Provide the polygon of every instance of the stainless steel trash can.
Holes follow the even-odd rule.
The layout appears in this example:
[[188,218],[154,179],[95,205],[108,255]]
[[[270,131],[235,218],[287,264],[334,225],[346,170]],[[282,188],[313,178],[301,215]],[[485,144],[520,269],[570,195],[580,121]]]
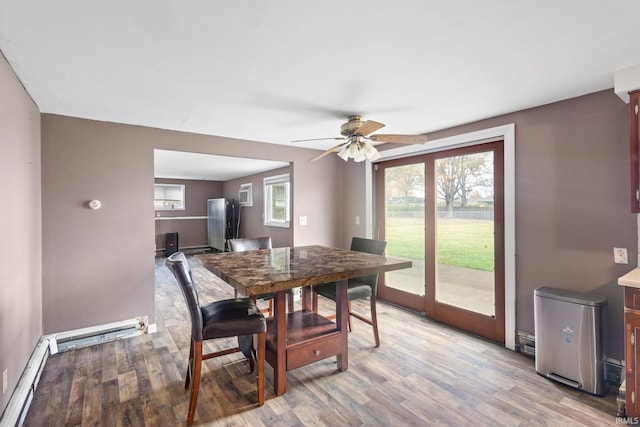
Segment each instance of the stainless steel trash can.
[[579,293],[548,287],[541,287],[534,290],[535,352],[535,362],[536,372],[551,379],[595,395],[606,394],[605,361],[602,341],[603,331],[603,308],[607,303],[607,299],[601,295]]

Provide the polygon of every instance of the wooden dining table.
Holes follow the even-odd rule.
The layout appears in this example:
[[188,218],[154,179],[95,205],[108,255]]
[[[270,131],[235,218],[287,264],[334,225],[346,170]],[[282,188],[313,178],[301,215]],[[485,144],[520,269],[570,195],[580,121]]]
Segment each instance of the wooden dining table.
[[[204,267],[236,289],[241,296],[256,297],[266,294],[274,293],[274,313],[272,318],[267,319],[267,333],[266,360],[274,368],[274,391],[277,396],[286,393],[286,372],[329,357],[337,356],[337,370],[342,371],[348,370],[348,337],[347,324],[348,316],[347,283],[348,279],[411,267],[412,261],[342,249],[315,245],[313,246],[287,247],[240,252],[211,253],[196,255],[195,259]],[[335,322],[311,310],[311,286],[336,281],[337,289]],[[285,295],[287,290],[302,287],[302,309],[291,313],[286,312]]]

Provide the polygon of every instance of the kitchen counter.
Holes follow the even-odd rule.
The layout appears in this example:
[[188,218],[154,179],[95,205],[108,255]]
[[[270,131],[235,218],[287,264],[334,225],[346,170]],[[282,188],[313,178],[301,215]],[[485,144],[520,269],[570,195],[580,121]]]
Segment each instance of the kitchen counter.
[[618,285],[630,287],[640,288],[640,268],[635,268],[618,279]]

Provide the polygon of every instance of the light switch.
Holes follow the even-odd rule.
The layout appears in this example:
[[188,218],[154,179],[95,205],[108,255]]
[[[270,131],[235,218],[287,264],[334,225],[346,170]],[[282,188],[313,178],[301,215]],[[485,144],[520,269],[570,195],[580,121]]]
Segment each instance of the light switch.
[[304,226],[307,225],[307,216],[300,216],[299,219],[299,224],[300,226]]
[[360,218],[361,217],[357,216],[355,218],[355,225],[359,225],[360,223]]

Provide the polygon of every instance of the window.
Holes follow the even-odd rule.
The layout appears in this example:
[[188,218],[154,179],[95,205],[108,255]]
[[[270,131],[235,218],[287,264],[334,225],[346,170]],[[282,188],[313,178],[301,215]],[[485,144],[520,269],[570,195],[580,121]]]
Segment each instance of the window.
[[185,186],[178,184],[154,184],[154,206],[155,210],[185,210]]
[[265,205],[264,216],[264,224],[270,226],[289,227],[290,221],[290,179],[289,174],[275,176],[264,179],[264,201]]
[[240,185],[239,194],[239,204],[242,206],[248,206],[248,207],[252,206],[252,186],[251,182],[246,184],[242,184]]

